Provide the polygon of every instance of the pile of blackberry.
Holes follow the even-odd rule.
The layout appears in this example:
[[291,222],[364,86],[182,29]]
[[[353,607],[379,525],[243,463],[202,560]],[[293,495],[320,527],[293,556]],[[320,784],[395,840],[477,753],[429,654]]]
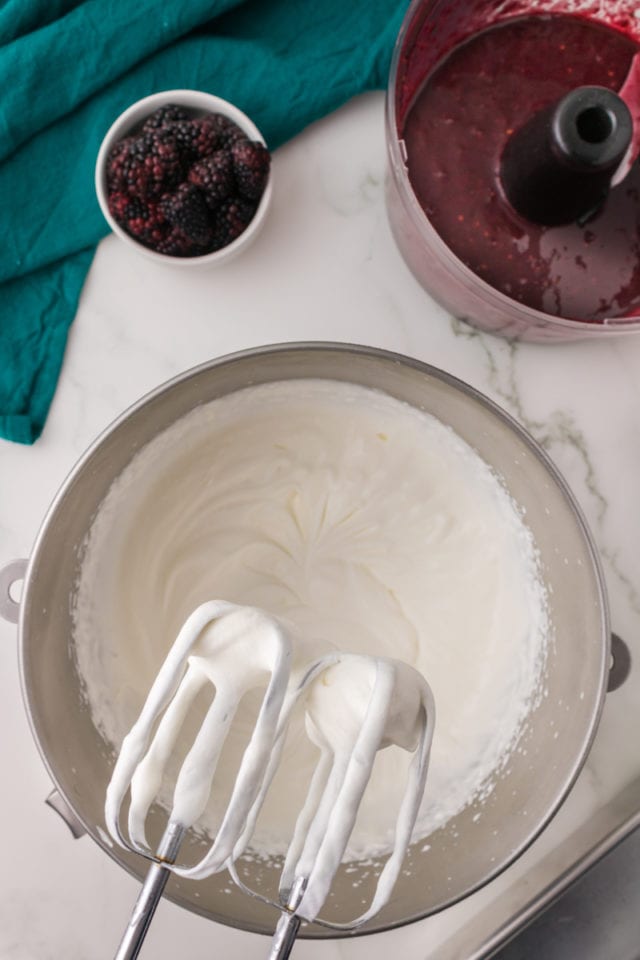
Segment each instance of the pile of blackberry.
[[106,177],[109,211],[125,231],[143,245],[160,253],[181,257],[200,256],[225,247],[239,236],[252,220],[268,181],[271,160],[269,152],[262,142],[250,140],[236,124],[220,113],[193,117],[177,104],[167,104],[151,114],[136,133],[117,142],[107,156]]

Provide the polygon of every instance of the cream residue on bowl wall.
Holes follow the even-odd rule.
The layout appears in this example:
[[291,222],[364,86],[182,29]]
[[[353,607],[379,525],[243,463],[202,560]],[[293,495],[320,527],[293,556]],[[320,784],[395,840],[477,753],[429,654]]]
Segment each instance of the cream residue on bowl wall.
[[[214,598],[260,607],[283,620],[298,641],[301,656],[332,648],[402,658],[423,673],[435,693],[437,719],[427,789],[414,835],[423,838],[486,793],[509,757],[541,686],[549,624],[534,542],[518,508],[498,478],[470,446],[439,420],[377,390],[326,380],[298,380],[249,387],[193,410],[140,451],[111,487],[88,533],[74,605],[74,653],[95,726],[116,751],[136,718],[148,690],[185,617],[199,604]],[[300,719],[289,735],[284,761],[257,825],[253,848],[270,856],[285,851],[316,757]],[[407,761],[405,752],[392,747],[379,753],[349,849],[352,858],[382,854],[390,844]],[[216,791],[202,828],[214,832],[260,699],[247,697],[222,756]]]

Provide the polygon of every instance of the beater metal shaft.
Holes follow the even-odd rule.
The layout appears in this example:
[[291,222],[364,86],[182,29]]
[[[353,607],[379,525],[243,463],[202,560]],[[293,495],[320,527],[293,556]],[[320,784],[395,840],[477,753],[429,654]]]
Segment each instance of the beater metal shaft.
[[268,960],[288,960],[302,920],[295,912],[302,899],[307,882],[307,878],[298,878],[295,882],[290,894],[285,912],[281,914],[273,936]]
[[182,826],[174,822],[169,822],[158,848],[158,857],[160,861],[152,864],[147,874],[133,909],[129,922],[113,960],[136,960],[143,944],[145,937],[171,873],[168,864],[174,863],[185,832]]

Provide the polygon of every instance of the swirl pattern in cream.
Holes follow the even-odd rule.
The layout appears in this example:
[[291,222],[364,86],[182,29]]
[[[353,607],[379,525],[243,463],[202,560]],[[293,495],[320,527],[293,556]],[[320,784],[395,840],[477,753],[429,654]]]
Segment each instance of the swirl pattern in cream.
[[[547,634],[544,592],[537,573],[535,547],[519,512],[496,476],[469,446],[435,418],[378,391],[334,381],[297,380],[250,387],[196,409],[139,452],[110,490],[89,533],[75,605],[75,653],[96,726],[116,750],[133,722],[158,669],[182,622],[197,605],[215,598],[262,608],[283,620],[297,639],[300,658],[334,649],[400,658],[421,671],[434,691],[437,717],[427,792],[417,827],[422,837],[448,820],[484,790],[510,753],[539,684]],[[271,854],[285,849],[317,755],[300,724],[293,725],[282,766],[258,823],[255,848]],[[387,848],[404,779],[404,752],[391,748],[380,753],[352,840],[352,856],[371,855]],[[215,830],[259,699],[247,696],[221,761],[221,775],[203,826]]]

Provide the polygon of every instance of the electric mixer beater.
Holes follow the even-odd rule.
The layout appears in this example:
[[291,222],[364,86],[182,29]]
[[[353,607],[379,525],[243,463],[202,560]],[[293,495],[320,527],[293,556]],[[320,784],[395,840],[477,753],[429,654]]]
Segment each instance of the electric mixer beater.
[[[197,880],[227,868],[234,881],[248,894],[275,906],[282,914],[274,935],[270,956],[274,960],[288,957],[303,919],[341,930],[355,930],[378,912],[387,901],[400,870],[424,792],[435,717],[433,694],[420,672],[394,659],[336,652],[317,657],[301,668],[293,669],[293,644],[281,625],[260,610],[213,600],[198,607],[187,619],[156,678],[139,717],[125,739],[107,791],[105,813],[108,830],[119,844],[153,861],[115,959],[132,960],[137,956],[170,873]],[[349,842],[378,751],[394,744],[412,754],[391,852],[378,879],[375,894],[367,911],[349,923],[335,923],[318,917]],[[250,845],[255,824],[281,758],[291,717],[298,703],[304,707],[307,736],[321,751],[284,863],[276,902],[249,888],[239,878],[235,864]],[[176,858],[187,831],[195,824],[207,805],[220,755],[242,696],[256,688],[265,690],[261,706],[218,831],[207,853],[193,866],[177,865]],[[213,686],[215,693],[202,724],[176,778],[172,806],[165,832],[155,853],[146,841],[145,822],[191,705],[200,692]],[[127,831],[120,827],[121,807],[130,792]]]

